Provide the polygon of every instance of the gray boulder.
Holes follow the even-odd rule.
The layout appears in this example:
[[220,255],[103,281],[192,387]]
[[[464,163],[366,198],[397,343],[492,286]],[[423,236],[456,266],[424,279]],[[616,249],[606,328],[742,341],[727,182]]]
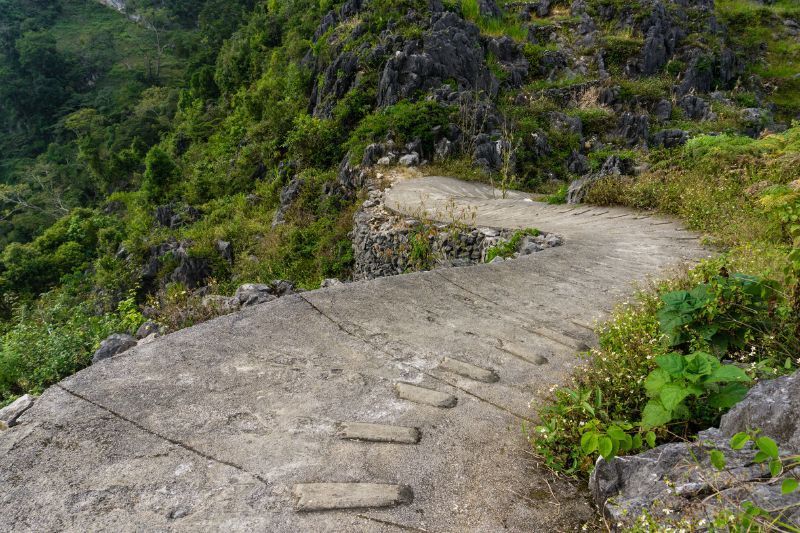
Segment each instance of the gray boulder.
[[657,132],[651,138],[652,146],[670,148],[680,146],[684,144],[688,141],[689,135],[687,131],[678,129],[670,129]]
[[654,114],[658,120],[658,121],[663,122],[670,120],[672,113],[673,108],[672,104],[669,100],[663,99],[656,104],[654,111]]
[[744,127],[744,133],[752,137],[756,137],[765,129],[774,123],[773,115],[769,110],[760,108],[746,108],[741,111],[741,117]]
[[34,399],[31,395],[26,394],[0,410],[0,429],[4,429],[12,427],[16,424],[18,418],[34,404]]
[[135,335],[137,339],[143,339],[153,334],[159,334],[161,331],[161,327],[156,323],[152,321],[145,321],[137,330],[136,335]]
[[242,308],[269,302],[281,297],[294,294],[296,290],[294,284],[289,281],[283,280],[275,280],[270,284],[245,284],[240,286],[228,303],[229,307],[236,308]]
[[295,285],[291,281],[285,280],[273,280],[271,284],[272,288],[274,294],[279,297],[283,297],[288,295],[295,294],[296,290]]
[[567,162],[567,167],[570,172],[577,175],[583,175],[589,172],[591,168],[589,158],[576,150],[573,150]]
[[100,346],[92,358],[92,364],[95,364],[103,360],[111,358],[124,352],[137,345],[137,339],[131,335],[125,334],[113,334],[101,342]]
[[638,115],[631,112],[624,112],[620,118],[618,128],[618,134],[624,141],[627,146],[634,146],[638,144],[645,143],[648,137],[649,127],[649,117],[645,114]]
[[402,156],[399,160],[399,165],[407,167],[414,167],[420,165],[420,156],[415,152]]
[[518,87],[523,83],[527,76],[530,64],[522,52],[519,45],[507,36],[490,39],[487,44],[487,49],[497,60],[501,69],[505,72],[506,76],[504,83],[505,86],[514,87]]
[[442,138],[435,146],[434,159],[436,161],[442,161],[446,160],[452,156],[455,151],[455,147],[453,142],[446,138]]
[[[634,456],[618,457],[609,461],[599,458],[590,480],[590,488],[595,501],[609,518],[623,530],[646,511],[656,518],[683,520],[694,524],[714,517],[723,507],[737,506],[749,501],[764,509],[770,509],[774,518],[798,527],[800,523],[800,493],[780,494],[781,478],[794,474],[783,472],[779,478],[768,483],[770,476],[767,464],[753,462],[756,451],[750,443],[741,450],[731,450],[729,443],[731,437],[737,433],[755,429],[775,440],[782,455],[800,453],[800,372],[792,375],[757,384],[740,403],[722,417],[720,427],[700,432],[696,441],[667,444]],[[726,464],[722,471],[712,467],[710,453],[714,450],[722,451]]]
[[244,284],[237,289],[230,303],[235,307],[247,307],[269,302],[278,298],[274,293],[274,289],[269,285],[263,284]]
[[190,289],[194,289],[203,285],[212,273],[211,266],[208,260],[202,257],[185,256],[181,258],[180,264],[173,272],[170,277],[171,281],[184,284]]
[[683,96],[679,101],[678,104],[684,112],[688,118],[695,120],[704,120],[712,118],[712,113],[709,103],[703,99],[693,94]]
[[794,374],[776,379],[759,383],[750,390],[745,400],[733,407],[721,420],[720,431],[727,436],[731,436],[746,428],[760,429],[762,433],[775,439],[783,448],[800,453],[800,371]]

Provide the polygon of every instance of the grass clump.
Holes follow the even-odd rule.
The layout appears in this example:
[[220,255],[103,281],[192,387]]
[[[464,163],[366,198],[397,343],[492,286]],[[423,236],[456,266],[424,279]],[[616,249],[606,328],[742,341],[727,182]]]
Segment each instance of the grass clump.
[[526,40],[528,33],[526,28],[518,21],[509,16],[507,17],[489,17],[485,16],[480,12],[480,8],[478,0],[460,0],[459,7],[463,18],[477,25],[483,34],[493,37],[507,36],[517,41],[522,42]]

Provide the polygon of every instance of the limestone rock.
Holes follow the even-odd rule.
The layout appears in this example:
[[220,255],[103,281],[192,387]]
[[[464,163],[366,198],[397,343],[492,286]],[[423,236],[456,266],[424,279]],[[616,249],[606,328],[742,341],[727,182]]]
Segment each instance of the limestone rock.
[[[796,454],[800,448],[800,372],[792,375],[757,384],[740,403],[723,416],[719,429],[713,428],[699,433],[697,442],[682,442],[663,445],[635,456],[617,457],[609,461],[600,458],[590,479],[590,488],[595,501],[614,524],[621,523],[623,529],[645,511],[657,518],[664,517],[666,509],[674,513],[671,517],[696,523],[700,520],[710,520],[720,509],[720,500],[728,507],[750,501],[763,508],[774,509],[773,517],[800,527],[800,493],[780,494],[780,479],[768,484],[763,481],[770,478],[767,464],[753,461],[756,451],[751,442],[741,450],[730,449],[729,440],[735,433],[756,429],[775,440],[782,454]],[[725,456],[726,466],[721,472],[711,465],[710,453],[718,449]],[[708,498],[718,492],[721,498]]]
[[113,334],[101,342],[99,349],[95,353],[92,359],[92,364],[95,364],[103,360],[108,359],[126,351],[137,345],[137,339],[131,335],[125,334]]
[[663,99],[656,104],[654,111],[654,114],[660,122],[665,122],[671,119],[672,111],[673,107],[672,104],[669,100]]
[[26,394],[0,410],[0,429],[13,427],[16,423],[19,417],[34,404],[34,398],[30,395]]
[[399,164],[406,167],[414,167],[420,165],[420,156],[415,152],[402,156],[399,160]]
[[161,327],[156,323],[152,321],[145,321],[137,330],[136,335],[135,335],[137,339],[143,339],[153,334],[159,334],[161,331]]
[[271,286],[264,284],[244,284],[238,288],[235,294],[231,300],[231,304],[237,307],[247,307],[269,302],[278,299]]
[[791,375],[759,383],[750,390],[746,398],[721,418],[720,431],[726,436],[731,436],[748,428],[757,428],[780,444],[782,449],[800,452],[800,406],[800,371]]
[[687,131],[678,129],[669,129],[660,131],[654,134],[651,139],[651,143],[653,146],[660,147],[671,148],[683,145],[688,141],[689,135]]
[[695,95],[689,94],[691,95],[686,95],[679,100],[678,104],[689,119],[696,120],[706,120],[714,118],[710,106],[707,101]]
[[[421,41],[397,51],[386,63],[378,86],[378,104],[383,107],[393,104],[416,93],[438,88],[450,81],[454,81],[462,89],[483,92],[492,98],[498,91],[498,83],[485,64],[479,29],[471,23],[465,21],[451,11],[433,15],[430,29],[425,32]],[[486,5],[496,7],[493,2],[487,0]]]
[[637,115],[631,112],[624,112],[620,118],[618,128],[618,134],[624,141],[627,146],[634,146],[638,144],[645,143],[648,137],[649,127],[649,117],[645,114]]

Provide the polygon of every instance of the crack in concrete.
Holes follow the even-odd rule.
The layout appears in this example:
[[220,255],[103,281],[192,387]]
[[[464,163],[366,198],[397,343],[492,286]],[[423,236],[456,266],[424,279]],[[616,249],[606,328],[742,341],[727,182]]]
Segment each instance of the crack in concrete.
[[272,486],[269,482],[258,474],[251,472],[240,465],[217,458],[190,445],[169,437],[149,428],[134,420],[102,404],[64,386],[60,383],[55,386],[72,396],[88,403],[108,413],[114,417],[119,419],[132,425],[141,431],[160,439],[191,453],[210,461],[232,468],[250,476],[266,486]]
[[[444,378],[431,373],[424,369],[407,362],[401,362],[432,379],[445,384],[463,393],[515,417],[528,422],[535,422],[535,420],[527,416],[515,412],[508,408],[463,388],[452,382]],[[340,323],[302,295],[299,297],[304,300],[312,309],[332,323],[341,331],[351,337],[375,349],[379,350],[394,360],[393,355],[384,348],[373,343],[349,331]],[[411,350],[410,351],[420,357],[424,356]]]
[[428,533],[430,530],[405,525],[392,521],[371,517],[367,515],[361,514],[357,514],[356,516],[361,519],[381,524],[390,526],[406,531],[418,532],[423,533]]

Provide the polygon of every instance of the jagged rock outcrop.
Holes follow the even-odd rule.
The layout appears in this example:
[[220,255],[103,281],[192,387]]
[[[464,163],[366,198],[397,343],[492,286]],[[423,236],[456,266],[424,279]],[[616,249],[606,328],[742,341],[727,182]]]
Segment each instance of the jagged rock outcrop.
[[678,102],[679,107],[683,110],[687,118],[694,120],[707,120],[715,118],[715,117],[708,102],[702,98],[692,94],[689,94],[682,97]]
[[672,148],[674,147],[681,146],[687,142],[689,138],[689,134],[685,130],[675,129],[667,129],[654,133],[651,139],[651,146],[656,147]]
[[[157,281],[166,282],[176,282],[185,284],[189,289],[194,289],[203,285],[212,272],[210,261],[206,257],[194,256],[189,252],[190,245],[189,241],[178,241],[170,238],[168,241],[150,248],[149,253],[141,272],[141,278],[145,289],[154,289]],[[161,270],[165,265],[173,267],[171,271],[161,275]]]
[[111,358],[124,352],[137,345],[138,342],[136,338],[127,334],[113,334],[101,342],[100,346],[93,356],[92,360],[92,364]]
[[285,186],[281,189],[280,196],[280,204],[274,215],[272,225],[273,228],[285,223],[285,215],[287,211],[300,194],[305,183],[304,179],[297,177],[295,177]]
[[480,32],[475,25],[465,21],[452,12],[446,12],[433,15],[430,29],[424,33],[422,39],[407,42],[403,50],[398,50],[386,63],[378,87],[378,105],[383,106],[391,105],[418,92],[423,92],[440,87],[450,81],[454,81],[460,89],[481,92],[492,97],[496,94],[499,84],[485,64],[485,51],[481,45]]
[[626,146],[634,146],[640,144],[646,144],[649,131],[649,116],[646,114],[637,114],[626,111],[620,117],[618,125],[618,134]]
[[566,200],[568,204],[576,204],[581,203],[588,193],[592,185],[599,180],[610,177],[616,177],[632,173],[633,169],[632,162],[626,159],[623,159],[616,155],[612,155],[606,160],[598,172],[586,175],[572,182],[569,187]]
[[0,431],[7,429],[16,425],[17,419],[31,407],[33,406],[35,399],[30,394],[25,394],[10,404],[0,409]]
[[[800,450],[800,372],[789,376],[759,383],[750,391],[745,399],[723,416],[719,429],[713,428],[700,433],[696,442],[666,444],[634,456],[615,458],[609,461],[599,459],[590,481],[593,498],[611,520],[622,531],[645,511],[662,520],[686,521],[693,524],[708,523],[718,511],[749,501],[772,513],[774,519],[800,527],[800,493],[782,494],[780,478],[772,481],[767,464],[753,461],[757,450],[750,444],[739,450],[730,449],[730,438],[738,433],[757,429],[776,441],[782,454],[797,454]],[[726,462],[725,468],[719,471],[711,465],[711,450],[721,450]],[[784,472],[782,476],[794,476],[794,472]]]

